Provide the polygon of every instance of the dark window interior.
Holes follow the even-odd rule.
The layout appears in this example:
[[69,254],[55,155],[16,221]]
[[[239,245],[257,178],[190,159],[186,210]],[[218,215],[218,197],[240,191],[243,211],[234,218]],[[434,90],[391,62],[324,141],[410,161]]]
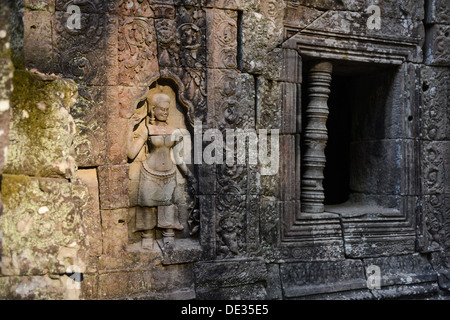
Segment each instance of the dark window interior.
[[[333,71],[330,96],[328,101],[329,115],[327,123],[328,139],[325,155],[327,160],[324,175],[325,205],[334,205],[344,203],[348,201],[370,203],[383,206],[384,194],[392,195],[397,193],[400,177],[400,171],[391,161],[397,157],[398,144],[394,141],[398,140],[395,123],[400,121],[392,107],[392,91],[396,71],[395,67],[374,66],[347,62],[333,62]],[[305,111],[309,100],[307,91],[309,62],[304,60],[302,94],[302,127],[306,125]]]

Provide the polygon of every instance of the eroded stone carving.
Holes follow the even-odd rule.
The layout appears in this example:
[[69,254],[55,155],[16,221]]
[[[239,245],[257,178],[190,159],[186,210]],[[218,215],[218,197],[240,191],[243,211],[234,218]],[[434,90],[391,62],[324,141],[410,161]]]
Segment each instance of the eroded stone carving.
[[[5,173],[16,174],[26,174],[31,176],[59,178],[73,178],[76,168],[74,157],[73,141],[77,130],[74,120],[69,113],[77,98],[78,92],[73,81],[26,71],[17,71],[12,83],[16,90],[11,97],[11,102],[14,107],[11,117],[10,141],[8,155],[8,162],[5,168]],[[22,96],[17,92],[28,92],[29,96]]]
[[116,74],[114,64],[110,58],[116,54],[118,48],[109,43],[109,38],[115,37],[114,33],[117,31],[117,22],[115,16],[95,14],[95,13],[81,15],[81,29],[71,29],[67,27],[67,21],[71,15],[64,12],[56,12],[54,16],[53,43],[54,48],[53,53],[53,59],[55,63],[55,71],[74,80],[79,84],[93,85],[116,84]]
[[184,139],[190,139],[182,125],[183,119],[182,115],[175,116],[173,121],[169,121],[169,112],[176,110],[174,92],[166,87],[157,87],[149,91],[145,105],[136,111],[132,118],[134,129],[131,133],[128,140],[128,159],[142,161],[139,173],[139,182],[134,184],[137,205],[136,218],[136,228],[143,231],[142,244],[144,248],[152,248],[154,237],[153,231],[155,227],[162,229],[164,247],[168,249],[175,247],[174,239],[175,231],[182,231],[184,227],[179,220],[179,206],[186,203],[185,191],[186,179],[194,186],[195,178],[187,166],[184,159]]

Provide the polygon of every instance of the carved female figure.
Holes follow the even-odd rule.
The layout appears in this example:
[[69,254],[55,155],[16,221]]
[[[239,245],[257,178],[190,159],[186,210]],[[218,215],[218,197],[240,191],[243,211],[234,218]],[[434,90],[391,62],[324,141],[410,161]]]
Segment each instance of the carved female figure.
[[[185,181],[176,168],[191,181],[195,179],[184,162],[182,154],[183,138],[181,131],[168,125],[169,109],[171,101],[170,97],[164,93],[157,93],[148,99],[148,116],[142,121],[129,139],[128,157],[134,160],[144,146],[148,148],[148,155],[142,163],[140,174],[137,198],[137,205],[144,208],[144,215],[152,215],[152,208],[157,208],[157,227],[163,229],[163,242],[165,248],[173,248],[174,242],[175,230],[184,230],[178,219],[178,205],[184,201],[184,189]],[[153,236],[151,232],[154,226],[150,226],[143,234],[143,245],[146,241],[153,244]],[[138,116],[135,121],[139,122],[141,120]]]

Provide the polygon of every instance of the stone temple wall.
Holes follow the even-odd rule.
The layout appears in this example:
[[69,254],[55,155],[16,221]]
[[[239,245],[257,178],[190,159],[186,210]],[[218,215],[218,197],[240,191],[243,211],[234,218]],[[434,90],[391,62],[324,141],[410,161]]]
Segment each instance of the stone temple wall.
[[[450,7],[447,0],[107,0],[22,0],[0,5],[0,155],[1,192],[0,227],[1,254],[0,299],[366,299],[417,297],[447,298],[450,284],[450,37]],[[131,141],[137,140],[153,94],[160,89],[171,98],[169,124],[188,132],[184,139],[193,143],[187,167],[196,179],[188,179],[176,171],[185,201],[176,204],[180,229],[175,232],[174,247],[166,246],[159,209],[141,207],[139,188],[147,150],[145,145],[137,156],[130,156]],[[252,162],[252,138],[257,137],[258,155]],[[267,143],[270,161],[260,155]]]

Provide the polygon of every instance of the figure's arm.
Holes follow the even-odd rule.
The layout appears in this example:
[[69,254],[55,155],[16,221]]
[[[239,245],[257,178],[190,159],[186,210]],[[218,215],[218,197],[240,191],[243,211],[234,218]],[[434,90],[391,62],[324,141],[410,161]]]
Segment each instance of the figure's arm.
[[[194,213],[196,204],[195,196],[197,193],[197,181],[193,173],[189,169],[184,160],[184,148],[190,149],[190,134],[183,135],[181,130],[176,130],[172,136],[176,144],[171,148],[171,153],[174,161],[179,169],[186,178],[189,183],[190,192],[194,197],[190,203],[189,207],[192,213]],[[189,139],[187,142],[187,146],[186,147],[184,139]],[[185,150],[190,152],[192,150]]]
[[175,163],[183,174],[187,176],[189,171],[186,164],[185,164],[183,156],[183,145],[182,136],[178,135],[174,138],[176,138],[176,142],[172,149],[172,153]]
[[139,153],[146,141],[148,137],[148,131],[144,121],[142,121],[139,126],[135,131],[131,130],[128,132],[127,143],[128,143],[127,154],[128,158],[134,160]]
[[187,166],[184,160],[184,151],[183,147],[184,147],[183,137],[182,132],[178,131],[173,134],[173,136],[176,142],[172,149],[172,154],[174,158],[175,162],[180,170],[188,179],[191,182],[195,180],[194,176]]

